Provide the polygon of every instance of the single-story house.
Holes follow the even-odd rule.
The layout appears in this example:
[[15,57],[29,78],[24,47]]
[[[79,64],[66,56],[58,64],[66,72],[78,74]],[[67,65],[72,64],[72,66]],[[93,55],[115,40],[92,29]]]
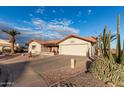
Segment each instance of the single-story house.
[[37,54],[46,53],[44,52],[55,53],[61,55],[70,55],[85,56],[93,56],[96,52],[96,44],[97,40],[96,37],[81,37],[74,35],[70,35],[61,40],[50,40],[46,41],[40,40],[33,40],[29,41],[28,45],[29,44],[28,52],[34,53]]

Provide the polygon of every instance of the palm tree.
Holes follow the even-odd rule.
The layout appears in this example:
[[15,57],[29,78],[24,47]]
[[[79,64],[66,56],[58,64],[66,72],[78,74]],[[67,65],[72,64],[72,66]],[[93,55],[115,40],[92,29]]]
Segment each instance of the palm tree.
[[9,35],[10,37],[9,36],[10,43],[11,53],[14,54],[15,53],[14,49],[14,45],[16,41],[15,36],[20,34],[20,32],[18,32],[15,30],[3,30],[1,31]]

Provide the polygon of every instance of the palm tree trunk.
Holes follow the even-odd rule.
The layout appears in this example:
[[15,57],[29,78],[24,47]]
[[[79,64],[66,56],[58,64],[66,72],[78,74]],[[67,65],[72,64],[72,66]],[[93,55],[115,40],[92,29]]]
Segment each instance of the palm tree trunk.
[[11,54],[14,54],[15,53],[14,49],[15,37],[14,36],[10,36],[10,42]]
[[14,54],[15,53],[14,48],[14,42],[11,42],[10,44],[11,50],[11,54]]

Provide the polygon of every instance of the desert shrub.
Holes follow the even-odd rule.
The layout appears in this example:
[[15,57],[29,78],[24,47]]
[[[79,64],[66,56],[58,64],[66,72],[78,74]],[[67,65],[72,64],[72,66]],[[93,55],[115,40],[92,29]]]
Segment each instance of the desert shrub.
[[111,62],[108,58],[105,58],[101,56],[100,56],[96,58],[95,63],[94,61],[92,65],[91,66],[90,72],[91,70],[91,72],[94,76],[95,77],[105,82],[105,83],[110,82],[117,86],[124,86],[124,65],[123,64],[119,64],[115,62]]

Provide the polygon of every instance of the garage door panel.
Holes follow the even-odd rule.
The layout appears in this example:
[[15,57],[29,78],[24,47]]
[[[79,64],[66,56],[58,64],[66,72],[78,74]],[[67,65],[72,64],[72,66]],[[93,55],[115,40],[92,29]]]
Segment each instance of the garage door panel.
[[77,55],[86,56],[88,51],[88,49],[87,45],[62,45],[60,51],[62,52],[59,54],[68,55]]

